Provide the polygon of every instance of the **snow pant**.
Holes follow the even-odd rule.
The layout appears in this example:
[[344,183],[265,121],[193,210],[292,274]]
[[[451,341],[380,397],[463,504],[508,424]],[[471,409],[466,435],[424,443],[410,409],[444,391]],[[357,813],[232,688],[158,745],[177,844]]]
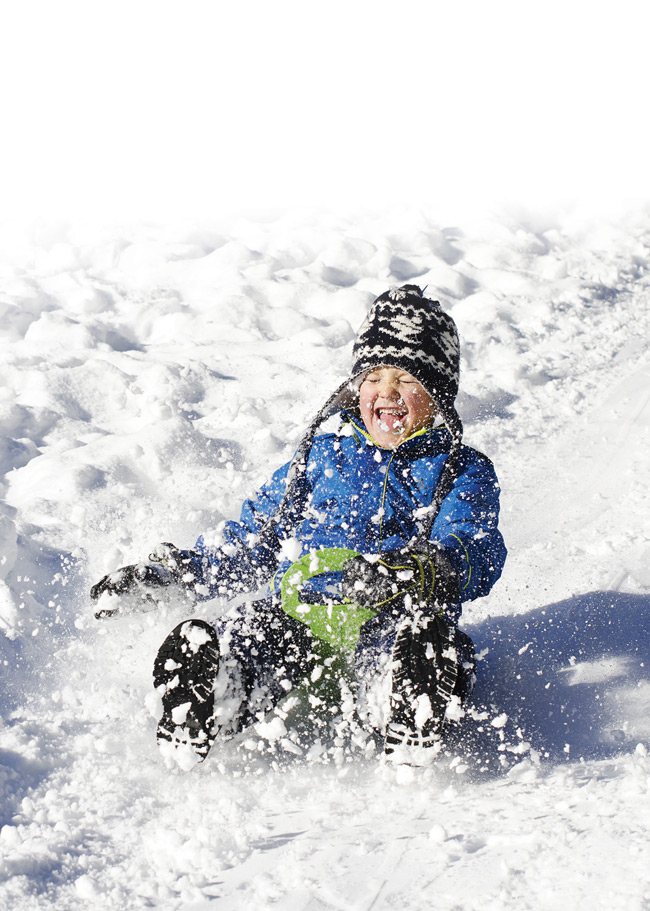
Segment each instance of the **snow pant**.
[[[289,693],[311,675],[317,676],[323,661],[317,642],[306,625],[286,614],[274,599],[264,599],[233,608],[215,624],[220,640],[221,663],[216,693],[216,704],[222,733],[232,735],[259,721]],[[385,611],[363,624],[355,652],[350,661],[357,698],[357,713],[362,725],[383,734],[387,718],[391,681],[391,653],[402,616]],[[469,697],[475,680],[474,649],[470,637],[456,628],[455,641],[459,671],[453,694],[462,703]]]

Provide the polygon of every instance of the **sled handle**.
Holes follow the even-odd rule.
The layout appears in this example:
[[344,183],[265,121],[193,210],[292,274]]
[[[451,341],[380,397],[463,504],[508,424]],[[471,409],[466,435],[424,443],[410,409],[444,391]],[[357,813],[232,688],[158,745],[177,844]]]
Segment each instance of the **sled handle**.
[[308,625],[314,636],[332,646],[339,652],[353,652],[359,639],[361,626],[375,615],[375,611],[368,608],[363,608],[351,601],[345,601],[333,596],[322,603],[306,603],[301,600],[303,586],[306,581],[323,573],[341,571],[349,560],[359,555],[357,551],[344,548],[327,548],[307,553],[287,569],[280,583],[281,605],[286,614]]

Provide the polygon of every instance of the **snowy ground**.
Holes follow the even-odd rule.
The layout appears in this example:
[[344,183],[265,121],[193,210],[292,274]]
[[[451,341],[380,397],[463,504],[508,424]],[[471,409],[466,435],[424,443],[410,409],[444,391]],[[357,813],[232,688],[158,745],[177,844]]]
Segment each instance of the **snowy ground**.
[[[256,908],[289,911],[412,909],[650,909],[648,802],[650,791],[650,353],[650,209],[601,220],[570,214],[491,217],[454,226],[407,208],[371,217],[295,211],[258,221],[239,219],[207,226],[40,227],[0,236],[0,540],[0,716],[0,906],[13,909]],[[86,590],[106,571],[144,557],[159,540],[189,547],[201,531],[212,535],[268,473],[291,455],[308,420],[347,371],[354,335],[373,296],[408,279],[423,285],[455,315],[464,345],[460,405],[468,441],[493,457],[503,488],[502,525],[511,556],[491,597],[467,607],[463,620],[482,654],[478,699],[532,747],[500,770],[495,738],[462,740],[432,768],[390,767],[346,744],[317,756],[255,737],[214,749],[205,764],[188,774],[166,768],[155,749],[150,677],[152,657],[183,608],[105,622],[94,621]],[[214,602],[201,608],[206,617],[223,608]]]

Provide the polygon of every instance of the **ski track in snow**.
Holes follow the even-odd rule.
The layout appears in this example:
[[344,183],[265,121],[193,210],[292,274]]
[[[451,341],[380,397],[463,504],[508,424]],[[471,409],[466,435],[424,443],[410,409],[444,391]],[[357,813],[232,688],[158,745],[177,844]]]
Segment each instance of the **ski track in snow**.
[[[509,212],[458,226],[442,225],[420,211],[399,209],[370,217],[294,211],[259,221],[236,219],[212,226],[47,226],[0,234],[0,675],[0,907],[30,909],[240,908],[329,911],[605,908],[647,911],[650,907],[648,828],[650,717],[650,354],[650,211],[642,209],[600,221],[573,213],[519,217]],[[427,769],[387,765],[344,734],[319,752],[303,733],[268,742],[258,733],[215,748],[206,762],[189,773],[166,768],[155,748],[151,666],[158,644],[187,608],[175,603],[157,612],[97,623],[87,597],[89,585],[110,569],[141,559],[161,540],[189,547],[201,531],[217,539],[221,522],[238,514],[240,501],[292,453],[308,421],[349,367],[352,340],[373,297],[406,280],[427,286],[457,320],[464,348],[459,409],[469,443],[491,455],[502,483],[502,527],[510,553],[504,574],[489,597],[465,607],[464,622],[482,657],[476,699],[488,719],[467,724],[461,737]],[[209,618],[224,607],[213,601],[193,613]]]

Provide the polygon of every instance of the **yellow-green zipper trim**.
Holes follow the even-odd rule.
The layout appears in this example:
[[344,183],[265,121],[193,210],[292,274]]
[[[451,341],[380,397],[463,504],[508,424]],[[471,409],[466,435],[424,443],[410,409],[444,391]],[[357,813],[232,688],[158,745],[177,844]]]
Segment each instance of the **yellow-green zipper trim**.
[[468,569],[468,575],[466,584],[463,587],[463,591],[469,586],[471,578],[472,572],[472,568],[469,557],[468,551],[465,545],[461,539],[455,534],[451,532],[450,536],[456,539],[460,544],[463,549]]

